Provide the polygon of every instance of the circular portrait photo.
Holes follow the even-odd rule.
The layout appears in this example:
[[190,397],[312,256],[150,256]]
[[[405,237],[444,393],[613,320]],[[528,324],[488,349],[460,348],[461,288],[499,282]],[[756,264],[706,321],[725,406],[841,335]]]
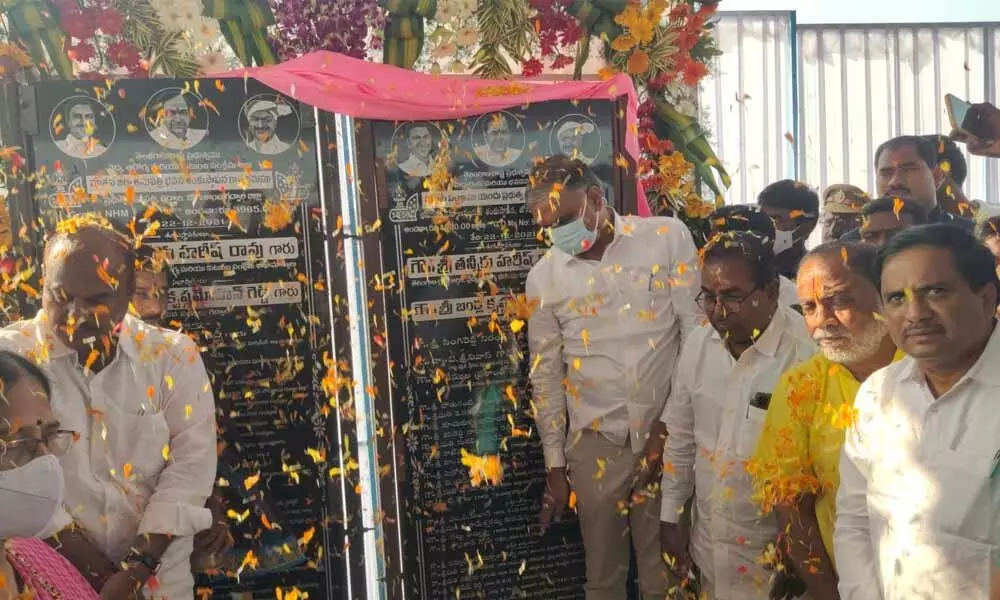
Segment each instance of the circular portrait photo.
[[600,131],[595,122],[588,116],[581,114],[570,114],[559,119],[553,126],[550,135],[550,149],[552,154],[564,154],[572,158],[578,159],[589,165],[600,155],[603,143]]
[[241,108],[239,126],[241,135],[246,146],[251,150],[262,155],[275,155],[285,152],[297,142],[300,124],[299,116],[289,100],[279,94],[261,94],[248,99]]
[[192,92],[185,92],[180,88],[173,87],[160,90],[151,96],[145,106],[145,123],[147,132],[154,141],[163,147],[174,150],[187,150],[200,143],[208,133],[209,115],[200,96]]
[[474,124],[472,132],[474,153],[486,165],[498,168],[509,166],[520,157],[524,150],[526,142],[524,129],[519,119],[507,111],[502,111],[481,116]]
[[442,133],[434,123],[420,121],[401,125],[393,132],[391,153],[396,156],[396,165],[402,172],[411,177],[427,177],[431,175],[432,168],[435,157],[435,151],[438,147],[442,138]]
[[104,154],[114,141],[116,133],[116,125],[113,117],[106,107],[97,100],[87,96],[72,96],[57,104],[50,116],[49,125],[51,139],[62,152],[72,157],[84,160],[95,158]]

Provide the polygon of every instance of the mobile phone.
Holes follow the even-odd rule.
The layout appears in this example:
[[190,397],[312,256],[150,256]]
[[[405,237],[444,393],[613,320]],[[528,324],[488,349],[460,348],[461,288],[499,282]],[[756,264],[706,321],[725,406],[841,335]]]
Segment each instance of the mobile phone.
[[983,115],[970,103],[950,94],[946,94],[945,103],[952,129],[961,135],[955,137],[965,137],[969,135],[986,140],[992,139],[992,133],[983,121]]
[[752,398],[749,404],[752,407],[764,410],[768,410],[772,394],[761,392],[757,392]]

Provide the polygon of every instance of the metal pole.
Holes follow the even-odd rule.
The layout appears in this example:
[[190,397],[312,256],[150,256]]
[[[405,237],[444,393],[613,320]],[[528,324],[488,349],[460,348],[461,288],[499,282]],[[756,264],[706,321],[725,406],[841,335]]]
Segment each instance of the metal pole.
[[371,387],[371,368],[366,287],[367,279],[360,239],[356,235],[362,231],[360,197],[356,175],[356,151],[353,119],[347,115],[335,114],[340,199],[343,218],[344,246],[351,335],[351,357],[356,415],[356,430],[361,498],[361,521],[363,532],[366,600],[387,600],[387,593],[384,556],[380,550],[383,546],[383,537],[379,488],[374,399],[368,391]]

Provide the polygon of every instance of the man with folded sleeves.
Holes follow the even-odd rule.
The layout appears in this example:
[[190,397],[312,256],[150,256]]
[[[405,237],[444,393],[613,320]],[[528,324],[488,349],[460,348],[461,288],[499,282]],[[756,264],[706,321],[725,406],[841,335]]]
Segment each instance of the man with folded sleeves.
[[635,552],[640,590],[644,600],[663,599],[667,590],[666,569],[660,557],[658,480],[665,432],[659,418],[670,390],[670,381],[682,341],[701,319],[694,298],[698,291],[696,251],[689,231],[681,221],[667,217],[639,218],[617,214],[606,200],[605,185],[583,161],[558,154],[538,164],[529,175],[528,207],[552,240],[553,248],[530,270],[525,287],[529,302],[537,304],[528,325],[534,410],[548,472],[540,519],[543,531],[565,510],[571,487],[576,494],[585,553],[587,600],[619,600],[626,597],[630,544]]

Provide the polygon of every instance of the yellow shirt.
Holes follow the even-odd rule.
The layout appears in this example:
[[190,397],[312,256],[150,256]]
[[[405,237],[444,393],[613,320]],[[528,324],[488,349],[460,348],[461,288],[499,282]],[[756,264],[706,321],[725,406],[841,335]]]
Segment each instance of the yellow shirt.
[[[764,512],[769,512],[777,505],[792,505],[800,494],[811,493],[816,495],[815,510],[822,540],[828,555],[833,561],[833,535],[839,474],[838,465],[847,427],[852,423],[855,414],[853,405],[860,384],[847,369],[819,354],[790,368],[780,378],[773,393],[755,455],[749,467],[755,481],[755,497]],[[894,361],[903,357],[902,352],[897,351]]]

